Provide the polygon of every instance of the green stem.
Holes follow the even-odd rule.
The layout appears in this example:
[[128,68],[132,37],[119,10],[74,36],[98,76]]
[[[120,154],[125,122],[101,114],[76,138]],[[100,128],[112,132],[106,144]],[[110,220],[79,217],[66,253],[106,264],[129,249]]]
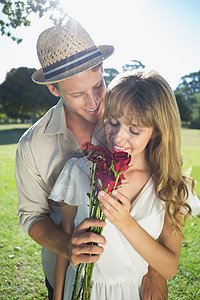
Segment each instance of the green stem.
[[93,164],[92,173],[90,185],[90,216],[91,218],[92,206],[93,206],[92,203],[93,190],[93,186],[95,174],[96,167],[96,163]]
[[75,300],[79,298],[77,298],[78,294],[78,286],[81,273],[84,266],[83,262],[81,265],[80,263],[77,267],[76,273],[74,287],[73,286],[72,298],[70,299]]
[[[118,173],[116,178],[115,183],[113,189],[113,191],[116,187],[121,173]],[[110,194],[112,195],[112,191]]]
[[[79,264],[79,265],[76,272],[75,282],[73,290],[72,299],[70,300],[76,300],[80,299],[84,300],[88,300],[90,299],[91,291],[91,287],[92,275],[94,267],[94,263],[88,263],[84,264]],[[92,173],[90,179],[90,211],[89,209],[90,214],[90,218],[101,219],[105,221],[106,219],[105,215],[103,215],[99,205],[101,203],[100,202],[96,194],[93,193],[93,186],[95,178],[96,163],[93,164]],[[102,234],[103,228],[104,227],[91,227],[90,230],[97,233]],[[85,265],[85,267],[84,274],[79,291],[78,290],[78,286],[82,270]],[[120,175],[123,172],[118,173],[120,174],[116,174],[116,178],[115,183],[113,189],[115,189],[117,185]],[[107,192],[108,188],[109,187],[103,191]],[[112,192],[108,193],[112,196]]]
[[94,263],[91,263],[90,268],[90,274],[89,279],[90,287],[91,289],[91,282],[92,276],[94,265]]

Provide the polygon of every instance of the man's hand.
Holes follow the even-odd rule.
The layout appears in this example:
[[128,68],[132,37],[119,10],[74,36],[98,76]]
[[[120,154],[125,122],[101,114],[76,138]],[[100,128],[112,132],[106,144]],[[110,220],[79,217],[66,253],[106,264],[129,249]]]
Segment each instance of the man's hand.
[[102,235],[86,231],[89,227],[93,226],[104,227],[106,223],[103,221],[96,219],[86,219],[76,227],[75,228],[72,235],[70,248],[69,252],[70,260],[73,265],[77,265],[80,263],[89,263],[98,261],[99,258],[103,251],[103,247],[98,245],[92,244],[90,243],[97,243],[103,245],[106,243],[106,239]]
[[148,272],[143,278],[142,283],[141,294],[142,300],[167,300],[168,298],[168,289],[166,281],[159,273],[149,266],[148,271]]

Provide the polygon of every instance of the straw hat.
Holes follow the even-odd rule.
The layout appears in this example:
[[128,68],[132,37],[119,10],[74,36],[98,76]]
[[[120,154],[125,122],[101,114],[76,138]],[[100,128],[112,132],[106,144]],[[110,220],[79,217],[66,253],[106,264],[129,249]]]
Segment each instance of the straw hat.
[[70,18],[64,26],[54,26],[42,32],[38,39],[37,46],[37,54],[42,68],[32,74],[32,80],[38,84],[49,84],[58,82],[84,71],[92,68],[100,63],[112,54],[114,50],[113,46],[106,45],[96,46],[89,35],[81,25],[74,19]]

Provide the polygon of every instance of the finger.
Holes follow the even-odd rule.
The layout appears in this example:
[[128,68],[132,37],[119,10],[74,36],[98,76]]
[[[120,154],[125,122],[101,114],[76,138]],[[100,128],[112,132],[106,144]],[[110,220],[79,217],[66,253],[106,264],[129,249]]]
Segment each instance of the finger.
[[70,260],[74,266],[80,263],[86,263],[96,262],[100,257],[104,250],[104,248],[100,246],[88,244],[83,244],[78,247],[74,247],[72,250],[71,257],[70,255]]
[[99,255],[103,253],[104,249],[102,246],[99,246],[95,244],[84,244],[77,246],[72,249],[72,253],[71,255],[75,256],[82,255],[86,255],[84,254],[90,255],[88,254],[93,255]]
[[120,200],[121,203],[125,206],[129,205],[130,204],[130,200],[123,194],[120,192],[118,191],[120,190],[116,190],[112,191],[112,193],[114,196],[115,197],[119,200]]
[[102,203],[101,204],[100,202],[100,206],[103,213],[106,217],[111,223],[114,222],[114,213],[117,211],[113,209],[113,211],[110,207],[110,205],[108,210]]
[[121,207],[121,203],[118,200],[118,199],[112,197],[106,193],[102,191],[100,191],[98,197],[101,202],[105,208],[111,212],[111,213],[115,213],[115,211],[119,211]]
[[106,222],[102,220],[96,219],[87,218],[83,220],[74,230],[74,232],[82,233],[86,231],[89,228],[93,226],[100,227],[104,227],[106,224]]
[[72,256],[71,259],[71,263],[75,266],[81,263],[88,263],[97,262],[101,256],[99,255],[81,255],[77,256]]
[[83,244],[92,243],[102,244],[102,245],[106,244],[106,240],[105,237],[99,234],[91,232],[84,232],[80,234],[74,233],[71,240],[72,246],[77,246]]

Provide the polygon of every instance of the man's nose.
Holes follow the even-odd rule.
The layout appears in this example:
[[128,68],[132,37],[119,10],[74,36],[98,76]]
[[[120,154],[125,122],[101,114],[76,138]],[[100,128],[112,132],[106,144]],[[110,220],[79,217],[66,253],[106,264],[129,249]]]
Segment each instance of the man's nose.
[[87,105],[91,107],[96,107],[96,106],[98,102],[98,100],[96,94],[92,91],[90,91],[88,92],[86,98],[87,96]]

